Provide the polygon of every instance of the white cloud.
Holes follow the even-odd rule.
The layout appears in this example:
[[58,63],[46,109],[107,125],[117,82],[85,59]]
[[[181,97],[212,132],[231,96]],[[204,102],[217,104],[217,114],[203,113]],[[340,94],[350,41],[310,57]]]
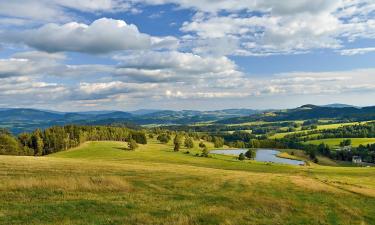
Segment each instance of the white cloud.
[[146,49],[151,47],[151,37],[146,34],[140,33],[135,25],[129,24],[121,20],[116,20],[103,18],[95,21],[89,25],[73,22],[62,25],[54,24],[48,24],[36,29],[31,29],[23,31],[15,31],[7,33],[2,33],[3,38],[10,42],[20,42],[39,50],[50,52],[71,51],[91,53],[107,53],[113,51],[137,49]]
[[204,57],[190,53],[183,53],[175,51],[161,52],[146,51],[146,52],[133,53],[128,55],[119,55],[114,57],[121,62],[118,66],[118,68],[115,73],[118,76],[140,81],[167,82],[185,82],[194,83],[215,81],[219,79],[230,78],[234,79],[244,75],[239,71],[238,71],[235,63],[226,57]]
[[[237,45],[235,49],[232,45],[226,51],[236,55],[259,55],[282,54],[293,54],[322,48],[335,49],[343,47],[345,41],[353,41],[357,39],[366,38],[373,39],[375,36],[375,20],[370,16],[374,14],[375,7],[375,3],[369,0],[347,1],[343,0],[325,1],[272,1],[244,1],[235,6],[229,4],[223,4],[223,8],[218,7],[212,7],[216,13],[203,13],[199,12],[193,17],[191,21],[187,21],[181,26],[181,31],[191,34],[196,40],[199,49],[204,49],[215,48],[214,46],[210,46],[209,42],[221,39],[227,39],[237,40]],[[211,12],[210,8],[202,7],[197,7],[201,10]],[[216,12],[221,10],[229,12],[223,15]],[[250,13],[239,12],[240,9],[246,10]],[[204,47],[202,39],[207,43]],[[227,1],[217,1],[222,3],[227,3]],[[202,3],[201,6],[207,5]]]
[[71,12],[67,9],[95,13],[104,12],[127,11],[131,11],[131,5],[127,1],[117,0],[25,0],[13,0],[9,1],[5,0],[0,2],[0,16],[4,16],[16,18],[21,19],[27,19],[32,20],[28,22],[54,22],[69,21],[73,18],[77,17]]
[[275,76],[274,78],[267,82],[273,88],[277,90],[277,93],[284,93],[288,95],[297,95],[318,94],[318,95],[331,93],[340,94],[360,92],[374,92],[375,89],[368,88],[370,87],[375,88],[375,69],[358,69],[360,70],[325,72],[299,72],[280,74]]
[[65,54],[59,53],[50,53],[34,51],[30,51],[26,52],[21,52],[13,54],[10,58],[0,59],[0,78],[21,76],[36,77],[56,77],[62,78],[77,77],[88,78],[91,76],[99,74],[109,74],[114,72],[114,67],[109,65],[93,64],[73,65],[65,64],[66,57]]
[[363,48],[347,49],[341,50],[340,53],[341,55],[350,56],[356,55],[360,55],[368,53],[375,52],[375,48],[374,47],[370,47],[368,48]]
[[232,12],[244,10],[249,10],[268,11],[272,9],[275,13],[280,14],[291,14],[297,12],[310,12],[312,13],[330,8],[342,1],[340,0],[333,0],[329,1],[323,0],[317,0],[313,1],[307,0],[301,0],[297,1],[293,0],[286,0],[282,1],[274,0],[239,0],[235,1],[231,0],[214,0],[216,1],[208,0],[134,0],[135,2],[139,2],[158,5],[164,4],[171,3],[175,4],[183,8],[190,8],[205,12],[216,13],[220,11],[225,11]]
[[23,106],[31,107],[36,106],[49,106],[57,101],[64,101],[66,96],[68,92],[67,88],[62,85],[55,83],[46,82],[34,79],[26,76],[16,77],[0,78],[0,104],[6,107]]

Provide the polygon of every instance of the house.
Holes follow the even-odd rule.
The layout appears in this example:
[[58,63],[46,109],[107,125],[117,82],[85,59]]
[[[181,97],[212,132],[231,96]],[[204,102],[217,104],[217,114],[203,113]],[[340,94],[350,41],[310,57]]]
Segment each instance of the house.
[[362,158],[359,156],[353,156],[352,158],[352,162],[356,164],[358,164],[362,163]]

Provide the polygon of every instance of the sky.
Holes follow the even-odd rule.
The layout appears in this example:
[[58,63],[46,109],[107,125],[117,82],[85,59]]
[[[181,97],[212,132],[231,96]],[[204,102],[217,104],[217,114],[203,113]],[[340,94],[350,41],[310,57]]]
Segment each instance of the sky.
[[360,106],[375,105],[375,0],[165,0],[0,0],[0,108],[19,107],[69,111],[117,110],[128,111],[139,109],[183,109],[206,110],[233,108],[272,109],[297,107],[304,104],[317,104],[344,103]]

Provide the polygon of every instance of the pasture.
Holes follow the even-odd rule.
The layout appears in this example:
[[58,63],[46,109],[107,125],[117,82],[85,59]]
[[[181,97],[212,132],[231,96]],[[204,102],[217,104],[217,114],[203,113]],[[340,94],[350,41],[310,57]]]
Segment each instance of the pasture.
[[375,138],[331,138],[333,139],[328,139],[314,140],[305,142],[305,143],[318,145],[322,143],[329,145],[331,147],[338,147],[343,140],[350,139],[353,147],[357,147],[360,145],[374,144],[375,142]]
[[191,150],[186,154],[187,149],[183,149],[179,152],[173,152],[172,144],[160,144],[151,139],[147,145],[142,145],[135,151],[126,151],[126,143],[118,142],[88,142],[77,148],[44,157],[30,157],[0,156],[0,224],[345,224],[375,224],[375,168],[332,167],[315,165],[309,166],[294,166],[244,161],[238,161],[232,157],[215,155],[210,158],[194,156],[201,151],[197,148]]

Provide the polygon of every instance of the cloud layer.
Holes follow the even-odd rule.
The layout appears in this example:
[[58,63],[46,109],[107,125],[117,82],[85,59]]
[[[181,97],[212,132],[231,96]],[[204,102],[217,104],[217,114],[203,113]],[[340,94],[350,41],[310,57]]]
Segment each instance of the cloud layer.
[[[0,107],[27,105],[31,107],[83,109],[90,108],[115,108],[120,109],[158,107],[176,108],[180,107],[193,108],[226,107],[248,107],[259,108],[256,104],[273,103],[295,98],[306,99],[324,96],[320,101],[351,96],[361,96],[370,103],[369,96],[375,96],[375,69],[371,67],[351,67],[345,71],[336,68],[326,72],[316,68],[313,73],[306,70],[270,73],[263,76],[246,71],[255,64],[247,64],[246,60],[261,57],[286,57],[302,54],[317,58],[316,53],[325,52],[342,58],[373,57],[375,36],[375,2],[371,0],[287,0],[283,1],[275,0],[107,0],[14,0],[0,2]],[[162,24],[165,31],[152,27],[155,23],[168,21],[166,17],[175,12],[182,13],[187,17],[173,18],[173,30],[171,24]]]

